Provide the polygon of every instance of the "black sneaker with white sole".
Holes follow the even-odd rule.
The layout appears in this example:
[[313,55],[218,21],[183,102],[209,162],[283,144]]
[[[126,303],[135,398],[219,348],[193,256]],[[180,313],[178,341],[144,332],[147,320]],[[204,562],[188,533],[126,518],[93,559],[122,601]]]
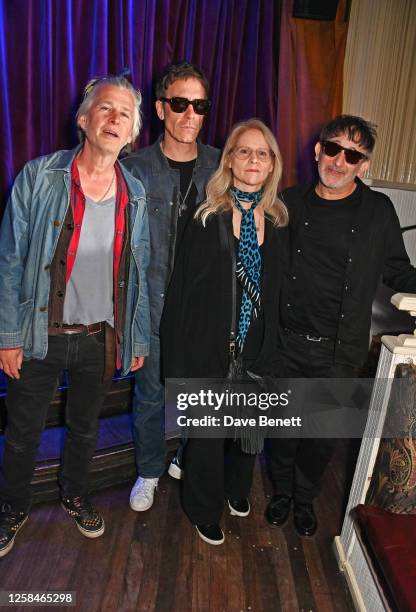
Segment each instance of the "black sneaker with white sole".
[[87,498],[81,497],[74,497],[72,498],[66,497],[61,498],[61,504],[63,508],[74,520],[79,531],[85,536],[89,538],[95,538],[99,537],[104,533],[105,527],[104,519],[99,512],[92,507],[91,503]]
[[228,498],[228,505],[230,510],[230,514],[236,516],[245,517],[249,515],[250,511],[250,504],[247,498],[236,500]]
[[183,479],[183,475],[184,471],[179,458],[178,454],[175,454],[171,461],[169,465],[168,472],[169,475],[174,478],[178,480],[179,480]]
[[13,511],[9,504],[3,503],[0,508],[0,558],[8,554],[13,547],[15,538],[17,534],[28,518],[28,513]]
[[218,524],[211,524],[209,525],[196,525],[196,529],[198,533],[202,540],[209,544],[214,545],[219,545],[223,543],[225,539],[224,534],[221,528]]

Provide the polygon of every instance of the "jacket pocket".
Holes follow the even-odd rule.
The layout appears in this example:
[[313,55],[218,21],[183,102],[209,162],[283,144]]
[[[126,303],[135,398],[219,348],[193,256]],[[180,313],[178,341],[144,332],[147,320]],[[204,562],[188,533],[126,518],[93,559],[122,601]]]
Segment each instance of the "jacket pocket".
[[34,302],[33,298],[19,304],[19,319],[24,349],[27,350],[32,347],[33,332],[33,314]]
[[161,198],[150,195],[147,195],[146,200],[147,209],[149,221],[149,229],[151,245],[152,250],[156,250],[161,248],[161,242],[164,236],[166,241],[167,228],[169,228],[170,206],[166,201]]

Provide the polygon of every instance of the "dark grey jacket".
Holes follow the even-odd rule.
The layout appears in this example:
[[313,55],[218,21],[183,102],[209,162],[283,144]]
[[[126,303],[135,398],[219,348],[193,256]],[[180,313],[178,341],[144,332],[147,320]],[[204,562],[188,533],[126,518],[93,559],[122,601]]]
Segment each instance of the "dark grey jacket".
[[[161,315],[163,308],[166,289],[173,268],[175,249],[178,212],[178,196],[180,192],[180,175],[179,170],[171,169],[160,148],[161,136],[155,143],[122,160],[122,162],[132,175],[140,179],[145,188],[150,230],[151,250],[148,278],[152,333],[158,334]],[[198,141],[198,154],[193,173],[193,180],[198,193],[197,202],[202,202],[205,196],[206,183],[218,166],[220,151],[212,146],[202,144]]]
[[[352,229],[349,251],[345,267],[344,288],[338,324],[334,355],[334,363],[359,366],[366,361],[371,320],[372,304],[380,278],[388,286],[397,291],[416,293],[416,269],[411,265],[405,249],[398,218],[391,200],[385,194],[373,190],[362,183],[362,197]],[[283,326],[287,326],[289,309],[293,306],[292,289],[298,263],[299,239],[304,229],[304,219],[305,207],[308,196],[314,185],[292,187],[285,190],[281,196],[289,211],[289,238],[290,265],[284,278],[281,302]]]

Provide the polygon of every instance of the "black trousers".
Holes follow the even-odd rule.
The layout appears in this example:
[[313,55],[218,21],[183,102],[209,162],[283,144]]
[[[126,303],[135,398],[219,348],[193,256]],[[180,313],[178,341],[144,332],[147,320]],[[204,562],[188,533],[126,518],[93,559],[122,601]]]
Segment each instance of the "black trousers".
[[251,486],[256,455],[247,454],[242,452],[238,441],[208,438],[207,439],[189,438],[184,449],[184,467],[183,506],[185,511],[193,524],[216,524],[220,521],[224,506],[224,498],[241,499],[248,497]]
[[59,376],[63,369],[67,369],[69,387],[67,395],[66,414],[66,435],[59,479],[62,494],[66,496],[84,496],[88,491],[88,478],[90,465],[96,446],[99,414],[111,382],[103,382],[104,360],[104,331],[93,335],[79,334],[48,336],[48,353],[44,360],[31,360],[23,362],[19,380],[8,378],[7,411],[4,458],[0,471],[0,502],[9,504],[17,511],[28,511],[31,503],[30,483],[33,476],[40,437],[45,425],[48,408],[57,388]]
[[[279,438],[268,440],[269,469],[274,488],[275,494],[284,494],[294,498],[297,503],[310,503],[319,494],[321,478],[332,456],[338,440],[329,438],[313,439]],[[334,346],[332,341],[313,342],[287,331],[285,335],[285,347],[279,350],[280,377],[291,378],[351,378],[357,375],[357,369],[351,366],[333,363]]]

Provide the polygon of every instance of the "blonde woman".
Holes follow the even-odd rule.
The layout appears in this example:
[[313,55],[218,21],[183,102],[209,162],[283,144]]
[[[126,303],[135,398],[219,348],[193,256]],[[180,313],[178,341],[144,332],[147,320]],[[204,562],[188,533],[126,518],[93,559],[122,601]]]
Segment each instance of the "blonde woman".
[[[162,323],[162,335],[164,375],[168,377],[198,378],[225,378],[230,369],[230,334],[235,319],[235,352],[245,368],[259,375],[273,373],[273,360],[278,334],[279,290],[283,261],[283,242],[288,216],[286,208],[277,195],[282,166],[278,145],[271,131],[260,120],[251,119],[233,127],[225,145],[219,167],[208,183],[206,200],[198,209],[186,230],[168,291]],[[185,450],[183,501],[184,509],[203,540],[210,544],[221,544],[225,538],[219,525],[226,497],[231,514],[244,517],[250,513],[249,494],[256,454],[243,452],[240,442],[215,438],[200,439],[189,438]]]

